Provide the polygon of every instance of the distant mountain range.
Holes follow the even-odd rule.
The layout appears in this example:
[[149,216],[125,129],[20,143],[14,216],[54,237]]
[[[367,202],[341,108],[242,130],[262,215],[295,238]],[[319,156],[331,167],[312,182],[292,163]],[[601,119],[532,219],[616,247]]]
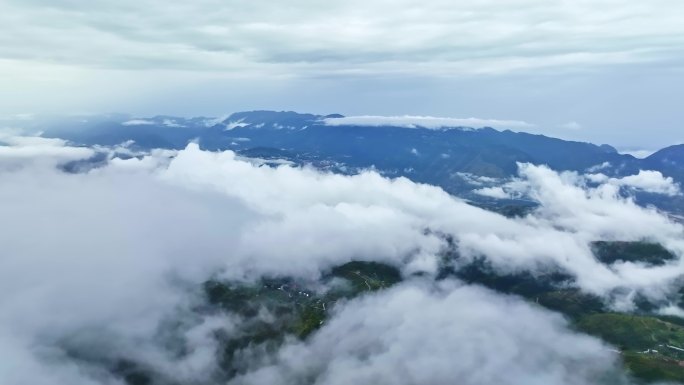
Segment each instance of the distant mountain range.
[[[684,182],[684,145],[668,147],[642,160],[619,152],[612,146],[562,140],[545,136],[490,128],[401,126],[376,124],[372,126],[346,124],[343,116],[338,114],[324,116],[292,112],[252,111],[235,113],[225,118],[183,118],[168,116],[134,119],[126,115],[109,115],[56,119],[39,127],[44,136],[63,138],[82,145],[114,145],[133,140],[133,146],[141,149],[162,148],[179,149],[196,139],[202,148],[212,150],[230,149],[242,155],[270,160],[283,159],[299,164],[311,164],[319,168],[342,173],[354,173],[361,169],[372,167],[388,177],[404,176],[416,181],[440,186],[451,193],[476,199],[485,199],[472,196],[473,177],[508,178],[516,174],[518,162],[545,164],[554,169],[584,172],[599,170],[610,177],[635,174],[641,169],[656,170],[680,183]],[[646,203],[654,203],[672,210],[683,207],[682,200],[658,198],[643,194],[639,197]]]

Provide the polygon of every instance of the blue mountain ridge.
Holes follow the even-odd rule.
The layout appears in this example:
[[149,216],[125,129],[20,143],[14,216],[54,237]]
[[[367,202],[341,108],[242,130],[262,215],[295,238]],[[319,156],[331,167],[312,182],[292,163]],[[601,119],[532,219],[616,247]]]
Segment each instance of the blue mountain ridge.
[[[601,164],[601,172],[611,176],[635,175],[640,169],[657,170],[679,182],[684,182],[684,145],[668,147],[645,159],[619,153],[612,146],[562,140],[545,136],[507,130],[500,131],[488,127],[477,129],[462,127],[439,128],[382,126],[327,125],[325,119],[343,117],[338,114],[326,115],[302,114],[289,111],[250,111],[235,113],[223,119],[197,118],[190,119],[168,116],[134,119],[125,115],[111,115],[91,117],[85,121],[57,120],[41,128],[45,136],[62,138],[81,145],[115,145],[132,140],[138,149],[166,148],[175,149],[184,148],[189,141],[197,140],[203,150],[232,150],[244,156],[268,159],[285,159],[298,164],[310,164],[319,168],[341,173],[353,173],[372,167],[388,177],[404,176],[417,182],[437,185],[454,194],[468,197],[474,186],[464,175],[481,176],[491,178],[508,178],[516,175],[518,162],[547,165],[555,170],[584,172]],[[668,199],[647,194],[640,194],[641,203],[654,203],[675,211],[681,211],[684,205],[680,198]]]

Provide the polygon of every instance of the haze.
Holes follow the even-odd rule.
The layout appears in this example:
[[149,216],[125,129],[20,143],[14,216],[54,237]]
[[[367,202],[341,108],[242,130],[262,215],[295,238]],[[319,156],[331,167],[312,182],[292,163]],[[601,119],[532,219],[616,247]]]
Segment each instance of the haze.
[[624,150],[651,150],[684,141],[681,131],[684,47],[683,2],[672,0],[637,2],[624,0],[564,1],[525,0],[439,1],[292,1],[284,3],[263,0],[170,2],[158,0],[105,0],[82,2],[70,0],[3,0],[0,5],[0,114],[7,119],[18,114],[127,112],[140,116],[161,114],[218,116],[239,110],[267,109],[352,115],[415,115],[528,122],[531,131],[565,138],[612,144]]

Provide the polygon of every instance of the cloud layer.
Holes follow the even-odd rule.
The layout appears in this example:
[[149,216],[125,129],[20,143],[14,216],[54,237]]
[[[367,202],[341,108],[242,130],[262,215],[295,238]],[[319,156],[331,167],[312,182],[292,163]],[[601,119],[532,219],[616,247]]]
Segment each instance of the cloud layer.
[[[353,260],[381,261],[399,267],[407,278],[416,273],[428,278],[434,275],[447,242],[439,234],[452,235],[463,261],[484,257],[500,272],[562,269],[573,276],[581,290],[599,295],[615,308],[628,309],[636,292],[661,303],[671,312],[678,309],[668,301],[682,272],[683,228],[655,210],[642,208],[620,195],[614,182],[587,189],[579,175],[557,173],[545,167],[521,165],[520,182],[528,195],[540,203],[539,209],[525,218],[511,219],[471,206],[435,187],[416,184],[404,178],[389,180],[372,171],[353,176],[332,175],[309,168],[269,167],[239,159],[233,152],[203,152],[196,143],[174,154],[162,152],[126,159],[111,158],[106,166],[75,174],[64,173],[54,166],[110,149],[82,149],[39,138],[14,137],[3,140],[7,167],[0,168],[0,216],[6,220],[0,235],[3,251],[0,270],[0,376],[15,384],[117,384],[103,366],[121,356],[132,358],[181,381],[211,382],[207,375],[216,364],[212,332],[219,328],[229,333],[239,331],[240,321],[230,315],[199,317],[189,311],[201,301],[196,292],[203,281],[213,276],[251,281],[263,275],[284,275],[316,279],[324,269]],[[320,332],[305,342],[289,342],[279,350],[256,361],[236,383],[350,383],[451,383],[455,375],[467,383],[487,382],[565,384],[586,383],[615,370],[615,354],[596,340],[570,332],[562,319],[521,301],[450,281],[437,287],[417,277],[386,293],[353,301],[340,307]],[[596,262],[588,244],[598,240],[650,240],[660,242],[678,257],[675,261],[656,267],[624,262],[610,267]],[[174,333],[187,342],[190,354],[179,357],[169,353],[163,324],[177,325]],[[54,157],[56,147],[69,157]],[[22,151],[28,146],[32,148],[29,159]],[[456,365],[447,357],[461,357]]]
[[[317,378],[311,383],[336,385],[351,384],[407,385],[412,384],[452,384],[455,378],[462,384],[575,384],[602,383],[601,379],[610,376],[620,378],[616,373],[616,355],[595,339],[578,336],[569,332],[562,318],[541,311],[515,299],[498,296],[479,288],[466,287],[431,290],[418,286],[403,286],[382,294],[348,304],[338,311],[333,320],[307,343],[298,343],[283,347],[278,353],[276,363],[259,368],[235,380],[235,384],[260,384],[269,383],[296,384],[307,383],[308,378]],[[409,317],[405,316],[408,310],[413,314]]]
[[351,115],[485,116],[493,119],[535,122],[541,133],[626,147],[641,146],[652,150],[683,139],[678,124],[684,118],[679,107],[682,57],[682,3],[675,0],[655,0],[644,4],[626,0],[569,1],[565,0],[489,0],[473,2],[399,0],[391,3],[384,1],[329,1],[324,5],[308,0],[277,4],[264,0],[200,0],[192,2],[149,0],[104,0],[81,3],[70,0],[4,0],[0,5],[0,100],[0,114],[125,111],[140,115],[217,115],[245,109],[280,109]]
[[480,128],[487,127],[509,129],[521,129],[533,127],[530,123],[518,121],[472,118],[451,118],[424,116],[348,116],[341,118],[329,118],[325,119],[325,124],[333,126],[345,125],[358,126],[394,126],[410,128],[415,128],[420,127],[433,129],[452,128]]
[[[275,72],[281,74],[342,74],[392,72],[440,74],[465,73],[495,73],[573,65],[591,65],[642,61],[647,53],[649,60],[669,58],[680,53],[682,28],[678,15],[684,10],[678,1],[659,0],[640,5],[621,0],[581,1],[555,1],[527,0],[505,1],[491,0],[474,3],[434,1],[427,4],[413,0],[402,0],[398,3],[349,1],[321,4],[303,0],[276,7],[269,1],[232,1],[202,0],[189,4],[156,0],[132,1],[101,1],[84,4],[66,0],[56,1],[3,1],[0,19],[9,37],[0,41],[4,60],[48,60],[62,63],[121,69],[180,69],[253,72]],[[35,26],[33,20],[55,20]]]

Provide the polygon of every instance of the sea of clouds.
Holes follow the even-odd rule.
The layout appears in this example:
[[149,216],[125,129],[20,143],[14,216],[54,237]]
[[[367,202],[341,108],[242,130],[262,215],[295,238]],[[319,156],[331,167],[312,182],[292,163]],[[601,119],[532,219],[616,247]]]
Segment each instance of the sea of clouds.
[[[673,181],[649,172],[621,179],[556,172],[544,166],[520,165],[519,178],[502,188],[505,193],[515,190],[539,203],[538,209],[523,218],[510,218],[472,206],[434,186],[417,184],[405,178],[387,179],[372,170],[349,177],[286,165],[271,167],[246,161],[230,151],[209,153],[193,142],[179,152],[131,153],[125,146],[117,149],[74,147],[60,140],[6,134],[0,138],[0,245],[0,379],[11,385],[76,384],[124,384],[106,368],[119,357],[126,357],[162,374],[169,384],[215,384],[211,374],[217,364],[214,330],[238,333],[242,321],[231,314],[199,316],[190,310],[202,301],[201,284],[211,277],[250,281],[269,274],[315,279],[327,268],[354,260],[379,261],[399,267],[407,280],[394,288],[336,306],[331,320],[306,340],[288,340],[276,352],[260,354],[256,347],[243,373],[229,381],[235,384],[439,384],[581,384],[629,381],[619,374],[619,356],[601,341],[572,331],[563,317],[516,298],[452,280],[437,283],[424,277],[434,276],[447,244],[445,234],[452,237],[463,262],[485,257],[499,273],[560,269],[573,276],[581,291],[600,296],[616,310],[631,310],[636,293],[659,303],[671,313],[682,312],[671,299],[683,280],[684,227],[653,208],[643,208],[620,192],[627,186],[668,194],[680,193]],[[678,258],[661,266],[624,262],[608,266],[596,261],[589,244],[595,240],[658,241]],[[66,173],[61,166],[105,152],[129,152],[127,159],[112,157],[99,167]],[[165,331],[169,322],[175,322],[175,335],[184,341],[185,354],[171,353]]]

